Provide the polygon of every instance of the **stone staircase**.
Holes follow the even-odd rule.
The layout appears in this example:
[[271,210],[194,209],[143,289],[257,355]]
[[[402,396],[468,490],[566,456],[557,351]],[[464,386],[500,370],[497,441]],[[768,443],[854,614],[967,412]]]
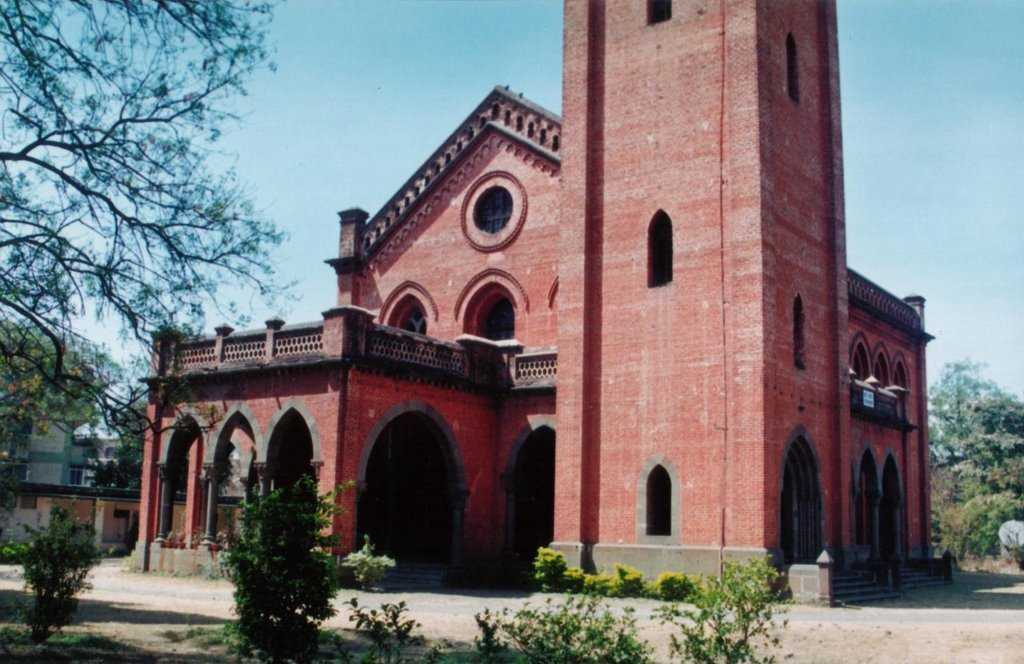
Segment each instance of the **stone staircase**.
[[945,585],[945,580],[940,576],[932,576],[926,570],[915,568],[905,567],[901,567],[900,574],[900,588],[903,592],[919,588],[939,586]]
[[394,592],[433,592],[443,589],[447,566],[443,564],[403,562],[399,561],[395,567],[388,571],[381,585],[385,591]]
[[899,598],[901,595],[876,582],[871,572],[847,571],[836,574],[833,578],[833,599],[836,605],[845,605]]

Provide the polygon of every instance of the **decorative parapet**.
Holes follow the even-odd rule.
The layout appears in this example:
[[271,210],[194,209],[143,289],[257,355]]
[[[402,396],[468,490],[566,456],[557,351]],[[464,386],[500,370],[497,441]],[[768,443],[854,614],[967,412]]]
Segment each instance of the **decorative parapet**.
[[852,269],[848,269],[848,298],[852,304],[868,311],[895,326],[917,336],[931,338],[924,330],[922,318],[918,311],[904,300],[894,295]]
[[557,349],[548,348],[546,349],[532,349],[514,357],[512,363],[512,377],[514,388],[539,388],[554,387],[557,382]]
[[468,376],[467,351],[461,346],[384,325],[373,325],[369,332],[366,348],[368,356],[406,364],[410,364],[425,367],[463,378]]
[[326,361],[345,361],[386,371],[419,374],[428,379],[453,379],[461,384],[492,390],[531,388],[555,388],[557,375],[557,350],[552,348],[534,349],[524,352],[517,341],[493,341],[465,334],[453,343],[371,322],[372,313],[355,307],[339,307],[324,313],[325,321],[288,326],[277,320],[269,321],[266,332],[249,331],[237,333],[226,331],[215,337],[180,342],[170,351],[176,359],[176,370],[186,375],[208,376],[224,372],[260,370],[264,368],[321,364]]
[[850,385],[850,408],[853,415],[895,428],[909,431],[915,428],[907,419],[905,398],[902,398],[896,393],[884,388],[873,386],[863,381],[853,380]]

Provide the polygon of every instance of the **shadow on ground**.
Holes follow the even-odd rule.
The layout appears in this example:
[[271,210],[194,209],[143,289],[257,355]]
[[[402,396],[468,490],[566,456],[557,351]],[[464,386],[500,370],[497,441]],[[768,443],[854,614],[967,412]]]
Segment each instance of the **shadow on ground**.
[[858,605],[864,607],[924,609],[1012,610],[1024,611],[1024,574],[1000,574],[984,572],[956,572],[954,576],[954,582],[947,585],[910,590],[902,598]]
[[[225,620],[192,613],[177,612],[170,610],[148,610],[129,603],[108,602],[90,599],[80,599],[73,624],[80,624],[114,622],[128,624],[139,624],[196,625],[223,625]],[[28,605],[32,597],[27,593],[11,590],[0,590],[0,619],[13,620],[19,607]]]

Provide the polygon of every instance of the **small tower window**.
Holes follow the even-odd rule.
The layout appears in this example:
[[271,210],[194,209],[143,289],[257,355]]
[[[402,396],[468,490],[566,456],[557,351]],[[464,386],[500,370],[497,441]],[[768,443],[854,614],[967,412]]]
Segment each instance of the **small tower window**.
[[672,282],[673,254],[672,222],[666,213],[659,211],[653,218],[649,227],[648,238],[648,286],[652,288],[665,285]]
[[799,102],[799,74],[797,52],[795,41],[793,36],[790,32],[786,39],[786,57],[787,79],[787,91],[790,98],[795,102]]
[[493,304],[484,321],[484,337],[495,341],[515,338],[515,312],[512,303],[506,298],[502,298]]
[[796,295],[793,304],[793,348],[794,366],[799,369],[805,369],[805,344],[804,321],[804,309],[800,295]]
[[671,0],[649,0],[648,9],[648,20],[649,24],[664,22],[671,18]]
[[650,536],[666,536],[671,534],[671,515],[672,493],[671,479],[664,466],[658,465],[652,469],[647,478],[646,485],[646,534]]
[[869,377],[870,371],[868,356],[866,349],[862,344],[858,343],[854,349],[852,357],[852,368],[856,378],[863,381]]
[[873,374],[883,387],[890,385],[889,369],[885,354],[880,351],[876,358],[873,370]]

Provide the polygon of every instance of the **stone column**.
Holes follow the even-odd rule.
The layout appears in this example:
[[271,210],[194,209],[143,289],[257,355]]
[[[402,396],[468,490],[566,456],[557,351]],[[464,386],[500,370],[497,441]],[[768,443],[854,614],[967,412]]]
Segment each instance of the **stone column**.
[[167,464],[161,464],[158,468],[159,476],[161,484],[161,496],[159,517],[157,542],[164,543],[169,535],[172,521],[173,513],[174,483],[173,479],[176,474],[173,468],[168,468]]
[[866,515],[870,520],[870,543],[871,549],[870,558],[876,561],[879,557],[879,508],[881,496],[876,487],[870,487],[868,490],[868,515]]
[[516,500],[515,481],[513,473],[503,473],[501,479],[505,489],[506,497],[505,530],[504,545],[504,550],[505,554],[511,556],[515,550],[515,531],[516,509]]
[[103,541],[103,537],[105,518],[106,503],[98,499],[94,501],[94,528],[95,534],[94,543],[97,548],[101,548]]
[[273,470],[271,464],[264,462],[256,462],[254,465],[258,487],[259,496],[263,497],[267,495],[271,492],[272,488],[271,484],[272,480]]
[[455,568],[461,568],[463,561],[463,547],[464,519],[465,505],[468,493],[464,491],[457,491],[453,497],[452,508],[452,534],[450,567]]
[[209,465],[204,468],[204,476],[206,487],[206,502],[205,531],[202,543],[208,545],[216,544],[217,524],[218,517],[217,506],[217,499],[218,489],[216,475],[216,466]]

